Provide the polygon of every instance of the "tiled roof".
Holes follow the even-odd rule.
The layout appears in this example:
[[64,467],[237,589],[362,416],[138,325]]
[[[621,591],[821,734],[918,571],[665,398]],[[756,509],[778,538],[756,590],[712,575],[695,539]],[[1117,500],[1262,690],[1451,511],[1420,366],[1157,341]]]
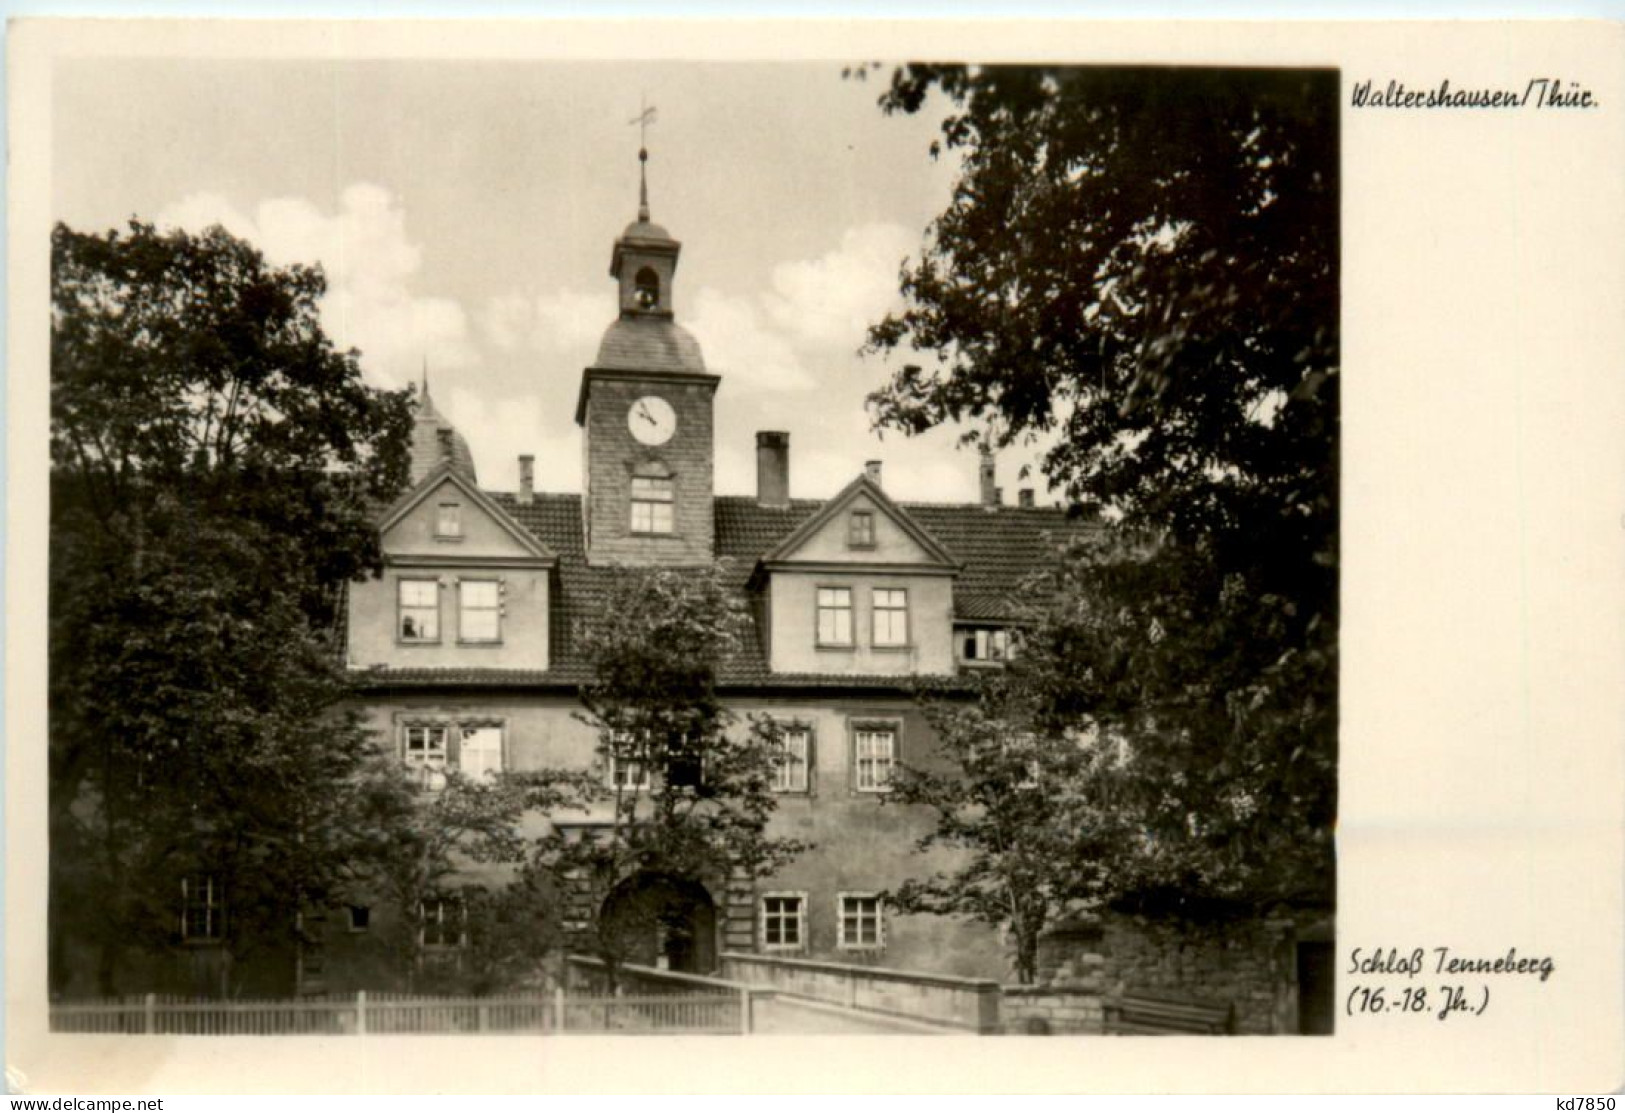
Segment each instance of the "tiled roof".
[[[477,668],[377,668],[355,671],[351,681],[361,690],[385,690],[397,688],[513,687],[526,689],[547,688],[575,689],[589,680],[580,668],[540,670]],[[721,680],[721,688],[777,689],[860,690],[906,690],[921,678],[907,676],[795,673],[765,674],[757,677],[726,671]],[[934,690],[954,683],[953,678],[928,677]]]
[[[587,565],[580,496],[539,493],[526,505],[511,494],[487,492],[496,503],[558,555],[558,589],[551,623],[552,662],[547,672],[531,670],[400,668],[371,670],[356,677],[362,687],[421,686],[578,686],[591,676],[572,646],[572,630],[602,613],[617,574],[614,568]],[[1024,579],[1048,565],[1068,539],[1091,528],[1058,510],[952,504],[902,504],[901,508],[963,564],[954,587],[955,618],[965,620],[1018,620],[1020,591]],[[822,500],[793,500],[787,508],[767,508],[748,497],[724,496],[714,499],[716,552],[731,581],[744,593],[759,559],[825,504]],[[915,682],[912,677],[771,673],[755,627],[748,643],[718,670],[721,687],[742,687],[906,689]]]
[[1051,508],[985,507],[959,504],[903,504],[906,511],[963,563],[954,589],[956,619],[1019,619],[1023,613],[1021,598],[1023,581],[1052,565],[1057,553],[1071,539],[1096,527]]
[[450,432],[450,459],[452,467],[474,483],[478,482],[473,457],[467,441],[439,411],[425,389],[420,399],[414,421],[409,450],[411,483],[415,484],[446,459],[446,447],[440,439],[442,429]]
[[594,365],[599,368],[657,372],[704,373],[706,369],[699,344],[686,329],[665,317],[620,317],[608,327],[602,339]]

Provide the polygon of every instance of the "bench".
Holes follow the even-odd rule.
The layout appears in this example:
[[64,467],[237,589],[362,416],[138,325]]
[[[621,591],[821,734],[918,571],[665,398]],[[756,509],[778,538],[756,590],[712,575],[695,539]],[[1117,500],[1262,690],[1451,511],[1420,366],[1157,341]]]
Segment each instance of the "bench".
[[1234,1007],[1229,1004],[1217,1004],[1138,993],[1127,993],[1104,1001],[1104,1032],[1111,1035],[1172,1035],[1187,1034],[1220,1035],[1233,1034],[1235,1030]]

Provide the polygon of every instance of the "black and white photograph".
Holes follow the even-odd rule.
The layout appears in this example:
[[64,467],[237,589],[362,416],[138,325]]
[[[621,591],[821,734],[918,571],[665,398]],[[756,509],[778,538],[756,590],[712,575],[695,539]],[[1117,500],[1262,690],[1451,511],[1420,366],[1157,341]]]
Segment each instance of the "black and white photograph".
[[[19,791],[18,716],[29,713],[38,947],[9,946],[8,992],[37,1002],[44,1046],[133,1055],[147,1037],[242,1057],[245,1088],[282,1088],[250,1068],[261,1047],[336,1063],[406,1036],[434,1090],[544,1088],[537,1064],[495,1082],[438,1047],[586,1046],[605,1056],[747,1056],[758,1037],[848,1036],[875,1056],[930,1036],[1063,1062],[1176,1048],[1210,1062],[1237,1036],[1333,1059],[1375,1026],[1388,1047],[1531,1027],[1571,979],[1624,992],[1618,961],[1543,931],[1535,881],[1485,896],[1484,916],[1430,913],[1556,852],[1516,833],[1544,814],[1527,769],[1543,725],[1547,617],[1528,586],[1547,558],[1526,540],[1550,511],[1532,437],[1566,421],[1530,397],[1562,380],[1514,383],[1510,438],[1453,364],[1348,377],[1404,336],[1540,325],[1352,312],[1345,262],[1394,239],[1353,198],[1378,167],[1350,153],[1351,90],[1373,75],[1330,52],[1146,51],[1135,44],[1039,53],[857,39],[815,56],[651,50],[647,28],[618,53],[608,24],[581,51],[369,49],[366,30],[256,54],[242,34],[194,26],[184,49],[54,49],[27,78],[48,100],[29,237],[39,367],[13,361],[12,451],[35,444],[33,545],[37,671],[10,672],[9,784]],[[1478,496],[1447,491],[1484,436],[1514,453],[1513,583],[1495,552],[1439,582],[1481,525]],[[1618,816],[1619,758],[1591,741],[1574,734],[1587,830]],[[1525,796],[1490,849],[1427,795]],[[1619,886],[1590,840],[1563,860],[1592,883],[1591,927],[1618,943]],[[1466,523],[1446,549],[1404,558],[1405,520],[1453,505]],[[1438,438],[1434,452],[1370,420],[1378,393]],[[1456,593],[1496,577],[1522,633],[1498,626],[1501,604]],[[1425,123],[1457,135],[1488,120],[1443,109]],[[1619,65],[1581,77],[1622,96]],[[1619,232],[1618,200],[1596,214],[1599,235]],[[1429,625],[1480,608],[1481,629]],[[1551,127],[1605,127],[1579,107]],[[411,1085],[343,1077],[334,1091]],[[1463,763],[1464,724],[1489,736]],[[1455,390],[1463,421],[1428,407]],[[1617,1000],[1594,1035],[1620,1034]],[[1468,654],[1443,665],[1435,637]],[[1424,280],[1395,253],[1395,280]]]

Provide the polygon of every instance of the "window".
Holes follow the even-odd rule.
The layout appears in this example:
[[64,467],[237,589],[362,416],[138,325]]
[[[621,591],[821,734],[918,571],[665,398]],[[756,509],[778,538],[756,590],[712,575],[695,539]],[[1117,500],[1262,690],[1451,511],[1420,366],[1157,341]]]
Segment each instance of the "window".
[[863,893],[840,893],[838,897],[839,908],[838,947],[848,950],[876,950],[884,946],[883,906],[878,895]]
[[1002,787],[1016,791],[1032,791],[1040,788],[1044,773],[1040,752],[1041,742],[1035,734],[1023,731],[992,739],[975,747],[972,752],[983,765],[987,775],[997,777]]
[[349,931],[355,933],[367,932],[370,925],[370,908],[366,906],[348,905]]
[[1006,629],[991,627],[966,627],[959,630],[960,659],[970,662],[1002,662],[1008,660],[1011,654],[1009,633]]
[[879,792],[888,790],[895,759],[897,734],[897,725],[887,723],[865,723],[854,725],[854,786],[858,791]]
[[465,943],[465,908],[459,899],[446,897],[423,900],[419,906],[419,943],[425,950],[458,948]]
[[700,754],[685,754],[670,755],[665,763],[664,782],[666,788],[689,788],[698,789],[704,785],[704,763]]
[[775,769],[771,785],[772,791],[779,793],[806,793],[809,789],[809,774],[811,747],[811,729],[805,725],[784,726],[781,730],[781,758]]
[[873,645],[879,647],[899,647],[908,645],[908,624],[907,593],[905,589],[891,589],[875,588],[872,592]]
[[460,510],[460,504],[456,502],[440,502],[438,507],[435,530],[436,537],[458,539],[462,537]]
[[851,512],[848,521],[848,545],[852,548],[875,548],[874,514],[870,511],[860,510]]
[[633,476],[631,483],[631,530],[635,533],[647,533],[668,534],[673,532],[673,482],[671,478],[643,476]]
[[625,790],[646,790],[650,788],[650,780],[647,766],[643,762],[619,757],[612,753],[608,759],[608,783],[613,788]]
[[615,732],[610,737],[605,749],[605,764],[606,782],[611,788],[621,790],[649,790],[652,786],[649,766],[646,760],[647,748],[636,744],[634,735],[629,732]]
[[456,723],[410,723],[402,727],[401,757],[421,789],[436,791],[445,788],[447,770],[455,769],[467,778],[488,780],[503,769],[503,725],[498,721]]
[[852,601],[850,588],[817,588],[817,641],[819,645],[848,646],[852,645]]
[[502,585],[496,580],[465,580],[458,582],[459,614],[459,640],[463,642],[500,642],[501,601]]
[[439,582],[435,579],[403,579],[399,580],[399,635],[402,642],[437,642],[439,638]]
[[183,939],[196,942],[218,941],[223,938],[224,909],[219,879],[213,874],[196,874],[182,878],[182,903],[181,932]]
[[444,725],[414,725],[403,728],[403,756],[405,764],[423,789],[438,790],[444,787],[446,771],[449,765],[448,727]]
[[805,896],[801,894],[771,893],[761,897],[761,937],[763,950],[800,950],[804,948],[805,932]]
[[502,770],[503,732],[500,725],[464,725],[461,730],[457,767],[464,776],[474,780],[490,780]]

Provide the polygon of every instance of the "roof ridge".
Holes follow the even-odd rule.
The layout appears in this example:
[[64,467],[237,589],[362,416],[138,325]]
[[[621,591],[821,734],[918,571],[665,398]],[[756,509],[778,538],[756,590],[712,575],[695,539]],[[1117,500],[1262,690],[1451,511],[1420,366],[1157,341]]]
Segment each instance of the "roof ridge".
[[[1013,505],[986,506],[977,502],[910,500],[893,500],[896,506],[906,509],[972,511],[1016,515],[1069,515],[1070,508],[1062,505],[1048,505],[1028,507]],[[796,497],[789,500],[788,506],[763,506],[755,495],[741,494],[721,494],[713,496],[713,502],[746,507],[768,513],[780,514],[799,509],[814,509],[824,505],[836,496],[821,498]],[[551,499],[563,501],[578,501],[583,497],[580,492],[535,490],[532,499]],[[482,487],[478,489],[487,496],[517,500],[519,491]],[[1081,525],[1092,524],[1085,520],[1077,519]]]

